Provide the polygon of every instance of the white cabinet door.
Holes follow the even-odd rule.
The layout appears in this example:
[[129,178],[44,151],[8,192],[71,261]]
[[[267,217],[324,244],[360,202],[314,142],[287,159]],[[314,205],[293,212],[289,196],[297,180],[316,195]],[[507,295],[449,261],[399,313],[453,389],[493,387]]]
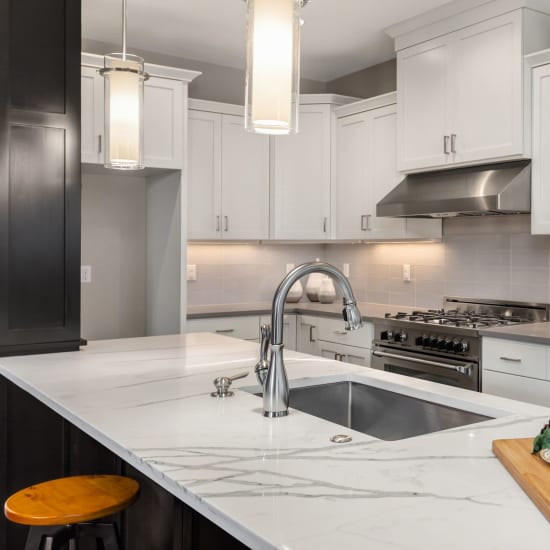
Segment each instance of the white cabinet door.
[[81,72],[81,159],[82,163],[103,164],[103,134],[104,118],[103,79],[98,73],[96,68],[90,67],[82,67]]
[[[283,331],[284,349],[290,350],[297,351],[297,316],[294,314],[285,314],[283,322]],[[265,315],[260,318],[260,325],[267,324],[271,325],[271,316]]]
[[198,111],[189,111],[188,142],[188,202],[187,206],[188,224],[188,239],[221,239],[221,160],[220,156],[221,142],[221,114]]
[[144,91],[144,161],[146,166],[171,169],[179,169],[183,167],[183,105],[184,101],[183,90],[184,84],[181,82],[162,78],[152,77],[145,82]]
[[494,18],[454,33],[453,54],[454,79],[452,88],[453,120],[452,124],[453,144],[453,161],[462,163],[523,154],[523,106],[522,91],[523,87],[522,28],[521,9],[513,13]]
[[533,81],[533,148],[532,171],[532,208],[531,221],[533,234],[550,234],[550,64],[535,68],[532,75]]
[[331,107],[327,105],[305,105],[300,108],[299,133],[294,135],[273,138],[273,156],[272,163],[273,169],[272,192],[272,239],[307,240],[324,240],[330,238],[331,160]]
[[259,341],[259,316],[231,316],[229,317],[216,317],[188,320],[186,324],[186,333],[203,332],[211,332],[216,334],[254,341]]
[[371,353],[370,349],[359,348],[345,345],[337,344],[331,342],[319,341],[319,355],[322,357],[352,364],[362,366],[370,366],[370,357]]
[[396,148],[397,134],[397,119],[395,106],[389,106],[370,111],[371,146],[368,157],[368,193],[370,208],[367,229],[367,238],[372,239],[404,238],[406,234],[406,224],[405,219],[381,217],[376,217],[376,204],[396,186],[403,177],[397,170]]
[[397,75],[398,131],[398,170],[403,171],[410,171],[418,169],[442,166],[448,163],[450,155],[445,153],[444,135],[450,135],[449,106],[450,74],[450,45],[446,37],[438,39],[434,39],[398,52],[397,58],[398,68]]
[[317,325],[317,318],[309,316],[298,315],[297,318],[297,324],[296,333],[297,335],[296,350],[300,352],[316,356],[320,355],[319,346],[319,342],[316,337]]
[[364,112],[338,119],[336,131],[336,175],[334,195],[335,235],[336,239],[367,239],[368,216],[372,214],[368,188],[370,184],[369,173],[369,153],[372,147],[372,138],[368,112]]
[[249,239],[261,240],[269,238],[269,137],[250,133],[244,130],[244,117],[223,114],[222,120],[221,170],[222,174],[221,210],[223,230],[222,237],[228,239]]
[[482,379],[482,391],[489,394],[530,403],[546,407],[550,407],[550,381],[529,378],[492,371],[484,371]]

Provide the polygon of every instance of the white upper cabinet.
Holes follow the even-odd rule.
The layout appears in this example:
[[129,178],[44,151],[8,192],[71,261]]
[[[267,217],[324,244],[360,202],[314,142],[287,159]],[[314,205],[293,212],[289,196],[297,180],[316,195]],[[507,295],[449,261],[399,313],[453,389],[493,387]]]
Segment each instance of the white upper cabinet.
[[331,238],[330,212],[331,206],[331,150],[332,106],[327,104],[301,105],[299,119],[299,133],[292,135],[272,138],[272,181],[271,214],[272,218],[271,237],[276,240],[326,240]]
[[82,67],[81,75],[81,162],[94,164],[103,163],[103,156],[104,114],[103,107],[104,103],[103,98],[103,80],[98,74],[96,68],[90,67]]
[[[335,238],[345,240],[395,240],[441,238],[441,220],[415,220],[414,231],[409,231],[409,223],[406,219],[377,217],[376,212],[376,204],[393,189],[403,177],[397,170],[396,150],[397,130],[395,93],[355,103],[337,109],[336,150],[336,175],[334,185],[334,194]],[[353,110],[360,111],[353,114],[348,114]]]
[[183,112],[184,102],[182,82],[164,78],[151,77],[145,82],[144,89],[144,161],[146,166],[171,169],[178,169],[183,167]]
[[[411,34],[418,44],[410,45],[411,39],[398,40],[399,44],[408,46],[398,51],[398,169],[409,172],[439,168],[451,165],[470,165],[531,156],[527,111],[528,103],[524,98],[524,54],[546,44],[550,45],[550,16],[524,9],[518,9],[465,26],[462,20],[455,23],[458,30],[421,41],[421,30]],[[436,34],[446,26],[441,22],[431,33]]]
[[449,155],[445,151],[445,145],[449,151],[450,145],[443,142],[451,132],[449,117],[450,107],[449,103],[450,93],[450,46],[446,39],[436,39],[398,52],[398,64],[397,83],[399,108],[398,113],[398,140],[399,159],[398,166],[400,170],[408,170],[418,168],[445,165],[449,160]]
[[[184,110],[187,91],[187,83],[200,73],[164,67],[146,65],[146,70],[151,73],[167,74],[171,77],[151,75],[144,85],[144,163],[146,167],[169,169],[179,169],[183,168],[185,115]],[[83,53],[83,62],[87,63],[81,68],[81,92],[82,102],[81,115],[82,163],[103,164],[104,132],[104,80],[98,71],[103,57]]]
[[[532,73],[533,107],[533,142],[532,181],[531,230],[533,234],[550,234],[550,49],[534,60],[535,64]],[[543,63],[538,65],[540,59]]]
[[[188,238],[192,240],[244,240],[248,239],[262,240],[269,238],[269,137],[249,133],[244,130],[244,117],[239,115],[192,109],[189,111],[188,196]],[[222,109],[222,105],[192,100],[192,105],[196,106]],[[233,106],[226,106],[233,112],[243,110]]]

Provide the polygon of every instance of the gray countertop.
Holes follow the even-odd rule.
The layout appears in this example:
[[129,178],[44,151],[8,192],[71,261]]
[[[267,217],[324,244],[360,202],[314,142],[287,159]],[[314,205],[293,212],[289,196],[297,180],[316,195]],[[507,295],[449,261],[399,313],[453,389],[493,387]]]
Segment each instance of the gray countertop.
[[541,323],[534,323],[487,329],[480,331],[481,336],[507,339],[533,343],[550,345],[550,322],[543,322]]

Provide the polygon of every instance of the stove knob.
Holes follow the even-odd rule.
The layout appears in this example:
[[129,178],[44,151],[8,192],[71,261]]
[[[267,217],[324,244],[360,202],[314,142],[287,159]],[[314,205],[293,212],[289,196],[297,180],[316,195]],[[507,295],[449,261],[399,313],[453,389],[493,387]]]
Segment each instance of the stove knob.
[[424,346],[424,341],[425,339],[421,336],[417,337],[416,337],[415,341],[415,345],[420,346]]
[[447,346],[447,342],[446,339],[442,338],[441,337],[438,341],[438,348],[441,350],[445,350]]
[[407,341],[408,337],[407,333],[403,331],[395,334],[394,339],[397,342],[403,342]]
[[466,341],[462,341],[461,344],[461,351],[464,352],[464,353],[469,351],[469,343]]
[[381,340],[392,340],[393,338],[393,331],[389,330],[385,331],[384,330],[381,334]]
[[430,345],[430,341],[431,341],[429,337],[427,336],[423,336],[422,339],[422,345],[425,347],[429,347]]
[[436,337],[431,337],[430,340],[429,346],[433,348],[437,348],[438,346],[438,338]]
[[454,351],[455,347],[455,343],[451,340],[447,340],[446,343],[446,350],[449,351]]
[[463,341],[455,340],[454,342],[454,346],[453,348],[455,352],[460,353],[464,353],[468,351],[469,349],[469,345],[467,342]]

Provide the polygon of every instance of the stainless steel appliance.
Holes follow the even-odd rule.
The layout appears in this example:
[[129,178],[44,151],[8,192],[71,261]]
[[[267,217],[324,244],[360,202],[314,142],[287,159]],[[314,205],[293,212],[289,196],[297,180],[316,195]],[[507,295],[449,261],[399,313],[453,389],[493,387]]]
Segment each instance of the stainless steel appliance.
[[385,319],[374,322],[375,338],[373,342],[371,366],[378,369],[476,391],[481,391],[480,369],[481,365],[481,339],[478,329],[526,323],[549,321],[549,305],[540,304],[445,297],[443,309],[437,310],[426,310],[409,313],[386,314]]

